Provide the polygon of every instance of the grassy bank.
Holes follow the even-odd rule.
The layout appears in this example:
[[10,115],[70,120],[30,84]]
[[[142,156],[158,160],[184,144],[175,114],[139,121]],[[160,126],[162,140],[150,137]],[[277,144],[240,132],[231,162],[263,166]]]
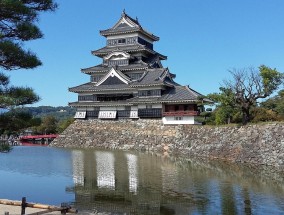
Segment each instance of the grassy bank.
[[10,152],[12,150],[12,146],[8,145],[10,144],[0,142],[0,152]]

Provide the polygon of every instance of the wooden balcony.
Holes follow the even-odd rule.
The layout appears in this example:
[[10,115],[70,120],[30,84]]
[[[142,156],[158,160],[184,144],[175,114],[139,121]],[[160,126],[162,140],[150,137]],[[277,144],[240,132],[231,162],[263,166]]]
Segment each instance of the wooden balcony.
[[176,111],[172,112],[163,112],[163,116],[197,116],[199,115],[199,111]]

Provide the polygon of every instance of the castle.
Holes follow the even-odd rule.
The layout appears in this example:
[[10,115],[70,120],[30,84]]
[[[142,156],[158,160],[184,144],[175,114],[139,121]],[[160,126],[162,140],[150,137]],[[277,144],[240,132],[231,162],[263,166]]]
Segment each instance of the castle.
[[123,11],[120,18],[112,28],[105,30],[101,30],[100,34],[106,38],[106,46],[98,50],[92,51],[92,54],[102,59],[102,63],[93,67],[82,69],[81,72],[90,76],[90,82],[75,87],[69,88],[69,91],[78,94],[78,101],[69,103],[69,106],[75,107],[77,111],[75,117],[77,119],[93,119],[112,120],[124,118],[132,119],[153,118],[157,118],[162,120],[164,124],[197,124],[195,117],[199,115],[204,103],[211,102],[203,97],[201,94],[187,86],[182,86],[174,81],[176,75],[170,72],[168,68],[164,68],[161,61],[166,60],[167,57],[155,51],[153,45],[160,38],[146,30],[141,26],[137,19],[133,19]]

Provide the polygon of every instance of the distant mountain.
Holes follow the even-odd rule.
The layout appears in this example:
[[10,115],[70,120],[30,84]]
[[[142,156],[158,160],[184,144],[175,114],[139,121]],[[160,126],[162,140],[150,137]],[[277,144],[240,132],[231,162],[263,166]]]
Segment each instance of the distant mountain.
[[37,107],[28,107],[20,108],[24,111],[28,112],[34,116],[35,117],[42,118],[46,116],[52,115],[53,116],[58,120],[60,121],[67,118],[74,117],[75,115],[76,110],[73,108],[66,106],[60,106],[56,107],[48,106],[41,106]]

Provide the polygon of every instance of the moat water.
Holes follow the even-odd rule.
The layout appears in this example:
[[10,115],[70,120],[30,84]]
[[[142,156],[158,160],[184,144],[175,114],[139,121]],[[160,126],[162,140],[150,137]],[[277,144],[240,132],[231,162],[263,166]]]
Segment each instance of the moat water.
[[284,174],[274,171],[268,167],[260,167],[256,168],[240,165],[192,159],[170,158],[166,156],[126,151],[84,150],[66,149],[32,146],[17,146],[9,153],[0,153],[0,198],[19,200],[25,196],[29,202],[38,202],[46,204],[59,205],[63,202],[68,202],[81,211],[104,212],[108,214],[139,214],[164,215],[213,214],[284,214]]

